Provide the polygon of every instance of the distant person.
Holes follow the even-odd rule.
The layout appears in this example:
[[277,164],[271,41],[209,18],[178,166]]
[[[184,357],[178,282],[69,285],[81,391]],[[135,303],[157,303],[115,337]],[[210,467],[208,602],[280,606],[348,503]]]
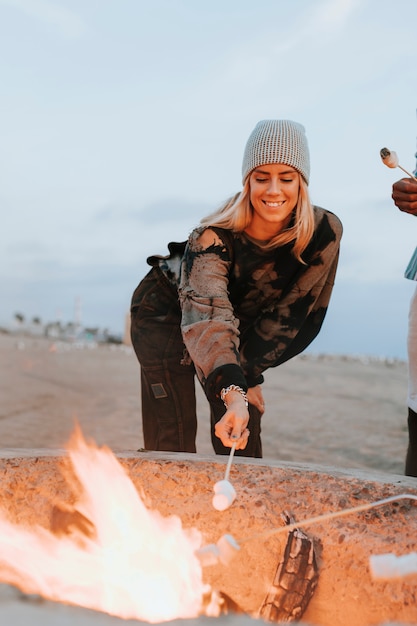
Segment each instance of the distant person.
[[318,334],[327,310],[336,272],[342,228],[340,221],[334,214],[311,204],[308,191],[310,172],[309,152],[304,126],[290,120],[263,120],[258,123],[247,141],[242,166],[243,189],[201,222],[201,226],[192,231],[187,244],[169,243],[169,257],[153,256],[147,262],[153,267],[134,292],[131,304],[131,331],[132,343],[141,366],[142,415],[145,448],[151,450],[195,452],[197,424],[195,394],[195,373],[211,406],[211,442],[217,454],[229,454],[232,444],[242,456],[261,457],[261,417],[265,410],[261,386],[264,371],[281,364],[304,350]]
[[[405,475],[417,477],[417,284],[410,303],[407,346],[408,354],[408,421],[409,441],[405,465]],[[417,216],[417,181],[411,178],[404,178],[393,184],[392,197],[396,206],[402,211],[412,215]],[[417,281],[417,247],[405,272],[405,277],[411,280]]]

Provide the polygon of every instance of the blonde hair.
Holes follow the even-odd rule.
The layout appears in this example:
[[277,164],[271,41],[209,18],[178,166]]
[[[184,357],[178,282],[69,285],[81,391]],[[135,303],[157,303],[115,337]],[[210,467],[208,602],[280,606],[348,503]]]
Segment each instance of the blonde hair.
[[[293,253],[296,259],[302,263],[304,262],[301,256],[312,238],[315,227],[314,213],[308,190],[308,186],[303,177],[299,175],[299,192],[297,204],[295,208],[295,220],[292,226],[280,232],[267,242],[259,245],[264,249],[269,250],[293,242]],[[247,176],[242,190],[229,199],[214,212],[201,220],[201,225],[208,227],[212,226],[231,230],[235,232],[243,232],[249,225],[252,219],[253,210],[250,200],[250,176]]]

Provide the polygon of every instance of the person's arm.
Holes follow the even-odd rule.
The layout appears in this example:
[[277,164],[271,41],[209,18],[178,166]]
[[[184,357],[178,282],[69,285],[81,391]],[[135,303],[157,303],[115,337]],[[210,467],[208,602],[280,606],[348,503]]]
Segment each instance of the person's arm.
[[413,215],[417,215],[417,180],[409,178],[403,178],[393,184],[392,193],[392,197],[396,206],[402,211]]
[[236,443],[236,449],[244,449],[249,434],[246,428],[249,418],[246,400],[248,386],[240,364],[239,351],[239,332],[238,325],[228,293],[229,275],[231,264],[230,252],[225,244],[214,230],[208,228],[201,231],[195,231],[191,236],[183,259],[179,295],[182,312],[182,321],[181,325],[184,342],[196,369],[197,376],[202,384],[208,399],[212,401],[220,399],[222,391],[234,386],[242,391],[230,390],[224,397],[226,412],[216,427],[216,434],[226,447]]
[[246,382],[239,361],[239,322],[235,315],[229,296],[228,290],[231,261],[229,249],[216,232],[208,228],[201,232],[197,230],[191,235],[183,258],[179,291],[179,297],[182,313],[181,330],[186,347],[195,366],[198,377],[204,388],[213,371],[217,371],[216,397],[219,398],[220,384],[226,387],[234,383],[247,390]]
[[342,225],[338,218],[330,212],[316,209],[318,220],[315,236],[306,252],[308,252],[308,264],[301,269],[296,281],[288,292],[270,309],[259,316],[251,330],[241,340],[241,365],[244,370],[247,380],[256,379],[267,369],[279,365],[303,351],[317,335],[325,317],[333,286],[338,262]]

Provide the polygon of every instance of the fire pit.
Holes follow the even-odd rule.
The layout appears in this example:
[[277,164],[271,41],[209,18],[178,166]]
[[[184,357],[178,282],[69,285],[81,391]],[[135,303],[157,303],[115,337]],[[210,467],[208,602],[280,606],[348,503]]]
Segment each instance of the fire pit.
[[[198,529],[207,544],[215,543],[225,534],[233,535],[240,548],[228,566],[218,562],[203,568],[204,580],[213,589],[223,591],[252,618],[256,617],[270,589],[287,541],[286,533],[273,531],[283,527],[282,512],[287,511],[314,542],[319,574],[318,585],[300,622],[320,626],[368,626],[391,621],[417,623],[416,574],[390,580],[372,580],[368,558],[373,554],[394,553],[399,556],[417,550],[417,507],[413,501],[400,500],[363,512],[310,525],[303,525],[303,520],[405,493],[417,494],[415,479],[400,476],[341,471],[331,468],[263,460],[235,458],[229,477],[237,493],[235,502],[226,511],[217,511],[212,506],[213,485],[223,477],[228,458],[180,454],[141,452],[116,455],[149,508],[157,510],[163,516],[179,516],[185,529]],[[73,495],[61,471],[67,460],[65,451],[50,452],[43,450],[3,450],[0,454],[0,507],[14,524],[39,525],[50,529],[53,508],[57,501],[72,503]]]

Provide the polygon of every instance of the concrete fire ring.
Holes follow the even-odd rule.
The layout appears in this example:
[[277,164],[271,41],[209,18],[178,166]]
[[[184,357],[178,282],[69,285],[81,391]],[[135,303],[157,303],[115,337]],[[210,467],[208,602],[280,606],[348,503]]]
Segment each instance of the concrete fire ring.
[[[213,484],[224,477],[227,457],[205,457],[198,455],[128,451],[116,455],[145,499],[147,507],[157,509],[162,515],[179,515],[185,527],[195,527],[201,531],[206,543],[215,543],[224,534],[230,534],[242,545],[236,557],[227,567],[220,564],[204,568],[205,579],[214,588],[226,593],[252,617],[259,609],[271,584],[286,541],[286,534],[266,535],[270,530],[282,526],[281,513],[287,510],[315,542],[320,582],[300,623],[321,626],[363,626],[392,623],[417,623],[417,574],[389,580],[372,580],[369,568],[369,557],[373,554],[393,553],[400,556],[417,550],[417,507],[415,502],[402,500],[363,512],[309,526],[301,525],[303,520],[405,493],[417,495],[417,479],[374,472],[340,470],[332,467],[286,463],[270,460],[235,458],[230,473],[230,480],[237,492],[237,499],[227,511],[217,511],[212,507]],[[0,450],[0,506],[12,521],[50,527],[51,509],[56,502],[71,502],[71,494],[60,469],[67,460],[65,450]],[[0,616],[5,606],[0,594]],[[31,606],[36,625],[36,606]]]

